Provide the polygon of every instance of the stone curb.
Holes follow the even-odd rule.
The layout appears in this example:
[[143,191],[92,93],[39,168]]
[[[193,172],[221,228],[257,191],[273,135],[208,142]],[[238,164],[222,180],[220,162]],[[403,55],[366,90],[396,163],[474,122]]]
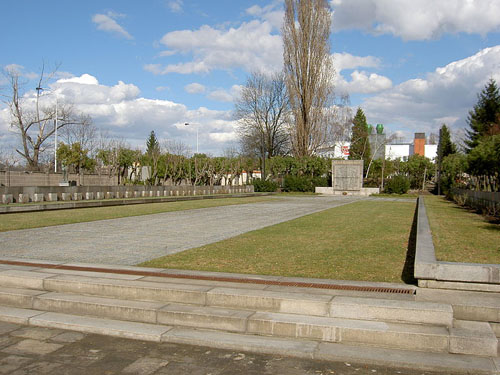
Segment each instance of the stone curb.
[[418,213],[417,222],[417,233],[415,263],[415,278],[420,280],[429,280],[459,282],[491,284],[500,284],[500,264],[459,263],[439,261],[436,260],[435,251],[425,206],[423,196],[419,196],[417,206]]
[[211,199],[238,198],[273,195],[277,193],[240,193],[236,194],[201,195],[191,196],[169,197],[127,199],[117,199],[94,201],[77,201],[61,203],[41,204],[36,204],[13,206],[0,206],[0,214],[27,212],[33,212],[53,210],[59,210],[81,208],[106,207],[114,206],[142,204],[172,202],[198,200]]

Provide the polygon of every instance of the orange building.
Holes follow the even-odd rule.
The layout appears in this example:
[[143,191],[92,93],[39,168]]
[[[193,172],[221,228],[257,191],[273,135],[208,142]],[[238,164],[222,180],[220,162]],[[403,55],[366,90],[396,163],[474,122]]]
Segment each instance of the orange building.
[[425,148],[426,140],[425,133],[415,133],[414,144],[414,154],[417,155],[425,156]]

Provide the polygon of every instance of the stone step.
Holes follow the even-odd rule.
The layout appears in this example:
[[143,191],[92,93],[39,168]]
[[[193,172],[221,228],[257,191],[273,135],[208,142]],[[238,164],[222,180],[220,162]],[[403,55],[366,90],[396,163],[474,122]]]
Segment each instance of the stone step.
[[[9,295],[5,303],[12,306],[31,308],[35,310],[66,314],[91,316],[125,321],[218,330],[226,332],[237,332],[258,335],[280,336],[301,339],[309,339],[327,342],[368,345],[408,350],[418,350],[430,352],[449,352],[465,354],[496,356],[497,340],[488,324],[480,327],[461,323],[450,331],[446,327],[335,318],[305,315],[263,312],[256,310],[241,310],[215,307],[159,302],[126,300],[77,294],[8,289],[4,288],[4,295]],[[468,340],[475,344],[468,345]]]
[[447,303],[451,304],[454,312],[454,319],[500,323],[500,293],[495,293],[471,291],[449,290],[441,289],[419,288],[416,295],[416,301]]
[[111,298],[63,293],[49,292],[34,298],[33,305],[33,309],[37,310],[79,315],[87,315],[127,321],[132,321],[146,323],[157,323],[157,311],[166,305],[166,303],[141,301],[125,300]]
[[321,342],[314,340],[297,339],[263,336],[181,327],[176,327],[154,324],[130,322],[92,317],[74,315],[0,306],[0,320],[34,326],[74,330],[75,331],[151,341],[214,347],[224,349],[254,352],[330,361],[347,361],[361,364],[387,366],[412,369],[436,371],[482,374],[498,374],[498,368],[495,363],[496,359],[484,357],[459,354],[439,353],[432,353],[410,350],[389,349],[337,343]]
[[46,293],[45,291],[30,289],[11,288],[5,287],[0,287],[0,305],[5,305],[17,307],[22,308],[33,308],[33,302],[36,296],[42,295]]
[[321,317],[306,317],[286,314],[257,312],[248,320],[248,332],[254,334],[279,336],[317,340],[329,342],[370,345],[382,347],[433,352],[448,352],[448,345],[449,331],[445,327],[402,324]]
[[392,300],[383,299],[344,297],[339,296],[334,298],[331,304],[330,313],[330,317],[376,321],[397,322],[417,324],[421,324],[440,325],[448,327],[452,327],[453,323],[453,308],[448,304],[441,304],[429,302],[423,302]]
[[345,361],[368,365],[391,366],[400,368],[417,369],[421,371],[439,371],[490,375],[499,373],[493,358],[443,353],[429,353],[413,351],[368,347],[335,343],[320,342],[312,340],[259,336],[238,333],[234,333],[142,323],[128,322],[107,319],[48,312],[42,312],[29,309],[0,307],[0,320],[33,326],[48,327],[151,341],[214,347],[224,349],[289,356],[300,358],[312,358],[316,360],[337,361]]

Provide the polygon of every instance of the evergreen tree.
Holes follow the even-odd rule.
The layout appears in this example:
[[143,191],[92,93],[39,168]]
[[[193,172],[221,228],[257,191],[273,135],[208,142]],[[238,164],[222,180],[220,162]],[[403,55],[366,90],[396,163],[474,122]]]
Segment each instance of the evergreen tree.
[[152,130],[146,143],[147,148],[146,151],[147,155],[151,157],[154,153],[159,153],[160,149],[160,146],[154,131],[153,132]]
[[364,160],[364,167],[366,170],[370,158],[370,154],[369,131],[367,122],[366,117],[362,109],[359,107],[353,120],[351,143],[349,153],[349,159],[354,160]]
[[439,140],[437,154],[437,159],[438,181],[438,195],[442,194],[441,193],[441,182],[442,166],[444,158],[449,155],[456,153],[456,146],[452,143],[449,130],[447,126],[443,124],[439,132]]
[[468,140],[465,142],[468,148],[467,152],[469,152],[478,145],[480,141],[484,136],[493,135],[493,130],[498,128],[498,122],[500,115],[500,93],[495,81],[491,78],[490,80],[482,91],[478,96],[478,102],[470,112],[467,121],[470,129],[466,130]]
[[152,185],[156,185],[158,182],[158,163],[161,152],[160,151],[160,146],[154,131],[151,131],[146,143],[145,165],[147,165],[151,168],[150,170],[150,174],[149,178],[147,182]]

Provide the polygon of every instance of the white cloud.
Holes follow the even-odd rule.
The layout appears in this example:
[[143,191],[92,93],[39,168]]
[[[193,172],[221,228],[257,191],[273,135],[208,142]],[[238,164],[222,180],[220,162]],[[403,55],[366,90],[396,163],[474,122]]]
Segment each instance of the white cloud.
[[[126,140],[133,146],[143,147],[150,131],[154,129],[160,139],[170,139],[183,142],[188,145],[194,150],[196,146],[196,134],[195,129],[185,127],[184,123],[188,122],[197,126],[199,134],[199,147],[201,152],[217,155],[222,154],[223,150],[235,144],[235,122],[230,111],[220,111],[212,110],[202,107],[191,110],[184,105],[167,100],[155,100],[141,97],[139,89],[135,84],[120,82],[112,86],[101,85],[97,78],[86,73],[80,76],[67,79],[61,79],[50,85],[50,89],[57,92],[60,105],[71,104],[76,111],[80,111],[91,116],[95,125],[100,129],[106,131],[113,137]],[[0,133],[5,133],[9,139],[0,139],[3,144],[16,140],[15,135],[9,131],[10,115],[6,107],[0,107]],[[36,92],[32,90],[26,94],[27,99],[34,98]],[[51,102],[50,94],[44,100]]]
[[201,73],[207,73],[217,69],[228,70],[236,68],[242,68],[248,71],[258,70],[271,71],[280,70],[282,63],[282,42],[280,36],[272,33],[272,27],[269,22],[253,21],[242,23],[238,28],[218,29],[205,25],[196,30],[184,30],[167,33],[161,39],[160,43],[167,47],[171,56],[171,51],[183,55],[192,55],[192,61],[174,63],[163,66],[156,64],[145,65],[145,70],[158,74],[178,73],[182,74]]
[[484,49],[474,55],[438,68],[433,72],[427,74],[425,78],[411,79],[375,96],[366,99],[362,106],[371,121],[397,125],[400,128],[405,128],[415,132],[420,131],[428,133],[437,131],[439,126],[444,122],[457,128],[465,127],[467,114],[477,102],[477,95],[484,87],[487,81],[492,78],[500,83],[500,45]]
[[182,12],[183,2],[183,0],[170,0],[167,4],[168,7],[172,12],[177,13]]
[[115,18],[121,17],[123,16],[110,12],[106,14],[96,14],[92,17],[92,21],[97,25],[97,29],[100,30],[113,33],[119,36],[123,37],[127,39],[132,40],[133,38],[126,30],[115,21]]
[[347,69],[353,69],[361,67],[368,67],[375,68],[379,67],[381,63],[379,58],[372,56],[363,56],[365,57],[351,55],[351,54],[345,52],[343,53],[335,53],[332,55],[333,59],[333,64],[336,70],[339,71]]
[[271,3],[263,7],[256,5],[246,9],[246,13],[252,16],[260,18],[270,23],[275,29],[280,30],[282,26],[284,17],[283,1],[276,0]]
[[186,85],[184,88],[187,93],[194,94],[201,94],[205,92],[206,91],[206,87],[204,85],[197,83],[193,83]]
[[208,96],[208,98],[216,101],[225,102],[233,102],[241,93],[243,86],[239,85],[233,85],[230,90],[228,90],[220,89],[212,91]]
[[490,32],[500,30],[500,2],[496,0],[391,0],[330,0],[334,10],[333,25],[335,31],[347,29],[360,29],[375,34],[391,34],[406,40],[424,40],[436,38],[445,33],[475,33],[484,35]]
[[388,78],[384,76],[379,75],[375,73],[369,73],[362,71],[355,70],[355,71],[351,73],[351,81],[347,81],[340,76],[339,75],[336,83],[336,87],[339,92],[357,93],[361,93],[365,94],[374,93],[380,92],[388,89],[392,87],[392,81]]

